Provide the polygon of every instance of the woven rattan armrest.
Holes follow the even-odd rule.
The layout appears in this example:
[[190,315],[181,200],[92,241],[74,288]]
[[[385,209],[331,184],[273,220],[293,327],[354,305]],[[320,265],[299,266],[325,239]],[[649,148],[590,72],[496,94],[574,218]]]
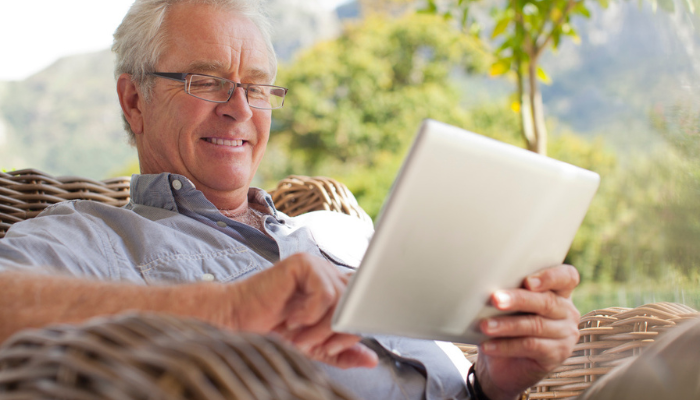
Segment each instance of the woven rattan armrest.
[[94,319],[78,326],[64,325],[20,332],[6,341],[0,348],[0,400],[37,399],[161,399],[204,400],[237,399],[350,400],[352,396],[329,379],[298,351],[275,339],[252,334],[227,332],[196,320],[156,314],[131,314]]

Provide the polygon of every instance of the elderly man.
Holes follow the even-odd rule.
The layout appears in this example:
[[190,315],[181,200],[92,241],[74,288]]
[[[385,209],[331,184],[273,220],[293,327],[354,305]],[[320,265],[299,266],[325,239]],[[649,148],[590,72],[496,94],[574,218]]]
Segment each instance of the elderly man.
[[[271,121],[271,110],[281,106],[287,90],[273,85],[277,64],[266,24],[255,0],[136,0],[115,35],[117,89],[127,129],[137,149],[142,174],[132,177],[131,202],[122,210],[92,202],[66,202],[53,206],[37,218],[14,225],[0,245],[0,340],[21,329],[59,322],[77,322],[91,317],[131,310],[157,311],[196,317],[228,329],[281,334],[310,357],[323,363],[326,373],[362,398],[467,398],[467,381],[447,355],[435,342],[388,337],[360,338],[330,331],[330,319],[350,273],[357,265],[373,232],[356,218],[321,211],[293,219],[275,210],[268,194],[249,185],[265,152]],[[479,362],[469,380],[477,395],[495,399],[512,399],[568,357],[577,339],[578,314],[569,297],[579,278],[574,268],[560,265],[526,278],[523,289],[494,292],[491,300],[497,308],[522,314],[482,321],[481,328],[491,339],[482,344]]]

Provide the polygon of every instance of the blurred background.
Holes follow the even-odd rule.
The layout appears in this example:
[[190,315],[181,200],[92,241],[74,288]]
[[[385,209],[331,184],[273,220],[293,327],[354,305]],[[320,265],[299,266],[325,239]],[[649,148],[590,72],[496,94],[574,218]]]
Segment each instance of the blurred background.
[[[286,174],[325,175],[345,182],[371,216],[376,217],[421,119],[433,118],[598,172],[602,177],[601,187],[567,257],[583,277],[574,299],[581,312],[613,305],[630,307],[657,301],[676,301],[700,308],[700,102],[700,38],[695,0],[641,0],[637,2],[598,0],[477,1],[339,0],[268,0],[269,12],[276,26],[275,45],[281,61],[277,83],[290,89],[284,108],[274,112],[269,150],[254,183],[269,190]],[[4,1],[0,25],[0,160],[0,170],[36,168],[53,175],[77,175],[100,179],[139,172],[135,151],[127,144],[114,85],[111,37],[132,0],[81,0],[17,2]]]

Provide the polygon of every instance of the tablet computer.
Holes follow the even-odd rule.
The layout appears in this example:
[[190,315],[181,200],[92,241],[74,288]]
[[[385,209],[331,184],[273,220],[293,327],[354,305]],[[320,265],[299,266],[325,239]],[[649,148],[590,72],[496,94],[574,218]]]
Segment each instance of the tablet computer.
[[376,231],[358,270],[351,280],[333,316],[332,327],[335,331],[359,334],[384,334],[476,344],[485,339],[477,327],[480,319],[501,313],[489,305],[489,297],[495,290],[520,287],[525,277],[541,269],[562,263],[600,183],[596,173],[436,121],[426,120],[422,124],[376,223]]

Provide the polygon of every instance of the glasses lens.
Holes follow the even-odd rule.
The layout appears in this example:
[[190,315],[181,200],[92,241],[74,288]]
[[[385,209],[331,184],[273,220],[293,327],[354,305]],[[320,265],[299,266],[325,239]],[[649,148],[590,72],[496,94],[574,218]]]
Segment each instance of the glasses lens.
[[278,87],[266,85],[248,85],[248,102],[253,107],[261,109],[273,109],[282,107],[285,94],[284,89]]
[[189,94],[202,99],[216,101],[220,102],[228,100],[229,94],[233,89],[234,83],[219,78],[199,75],[191,75],[189,83],[187,87]]

